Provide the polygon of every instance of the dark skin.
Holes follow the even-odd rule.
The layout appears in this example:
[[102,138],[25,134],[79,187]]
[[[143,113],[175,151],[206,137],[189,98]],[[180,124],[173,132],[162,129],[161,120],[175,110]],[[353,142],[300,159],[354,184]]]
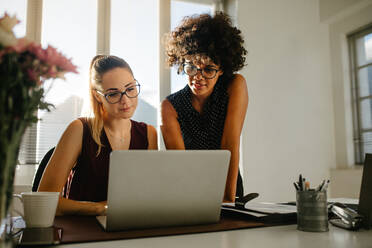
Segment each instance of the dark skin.
[[[223,202],[234,202],[235,200],[237,179],[239,166],[239,156],[240,138],[248,104],[248,92],[245,80],[243,76],[236,74],[230,83],[227,90],[229,96],[229,100],[227,112],[221,144],[221,149],[225,149],[231,151],[231,156]],[[161,110],[162,124],[161,129],[165,144],[167,149],[175,149],[184,150],[185,148],[180,126],[177,117],[177,113],[170,102],[165,99],[161,105]],[[192,105],[200,114],[206,101],[213,91],[214,87],[217,82],[218,78],[223,72],[219,71],[214,79],[205,79],[199,71],[195,76],[188,76],[188,84],[192,92]],[[208,65],[218,69],[220,68],[212,62],[207,65],[200,64],[198,67],[203,68]]]

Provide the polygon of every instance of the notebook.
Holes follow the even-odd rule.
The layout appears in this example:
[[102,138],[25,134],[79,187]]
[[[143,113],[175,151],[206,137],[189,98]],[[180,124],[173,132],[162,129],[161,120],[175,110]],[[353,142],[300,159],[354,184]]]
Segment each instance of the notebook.
[[112,231],[161,227],[215,223],[219,221],[221,208],[231,153],[225,150],[169,150],[165,151],[132,150],[128,151],[113,151],[110,156],[110,163],[108,189],[107,216],[96,216],[99,222],[106,231]]

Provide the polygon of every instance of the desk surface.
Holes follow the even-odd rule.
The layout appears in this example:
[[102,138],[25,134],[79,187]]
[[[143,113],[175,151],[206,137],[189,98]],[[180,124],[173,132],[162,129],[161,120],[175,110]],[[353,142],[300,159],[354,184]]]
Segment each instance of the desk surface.
[[258,248],[265,247],[276,247],[317,248],[325,247],[329,248],[333,247],[337,248],[348,247],[356,248],[361,247],[365,248],[372,247],[372,230],[366,230],[362,229],[356,232],[344,230],[330,225],[329,232],[323,232],[319,233],[298,231],[295,224],[285,226],[267,227],[208,233],[181,235],[137,239],[96,242],[73,244],[68,245],[50,246],[58,248],[94,248],[102,247],[106,248],[117,247],[125,247],[140,248],[147,247],[158,248],[177,247],[209,248],[252,247]]

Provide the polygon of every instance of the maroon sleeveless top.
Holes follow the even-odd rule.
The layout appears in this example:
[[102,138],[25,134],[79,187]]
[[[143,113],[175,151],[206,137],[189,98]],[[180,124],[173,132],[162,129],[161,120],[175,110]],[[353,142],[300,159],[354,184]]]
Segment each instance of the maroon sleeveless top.
[[[83,130],[82,149],[77,161],[76,165],[71,172],[64,190],[64,195],[66,198],[80,201],[91,201],[98,202],[107,200],[108,181],[109,161],[109,156],[112,150],[104,129],[102,129],[101,138],[102,147],[98,157],[96,155],[99,147],[92,137],[89,123],[87,118],[78,118],[83,124]],[[131,120],[131,137],[129,149],[148,149],[147,126],[144,122],[138,122]]]

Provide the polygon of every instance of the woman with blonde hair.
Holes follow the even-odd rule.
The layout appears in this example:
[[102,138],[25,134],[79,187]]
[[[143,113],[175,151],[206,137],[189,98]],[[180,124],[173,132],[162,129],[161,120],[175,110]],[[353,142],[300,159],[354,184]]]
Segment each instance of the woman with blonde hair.
[[43,174],[38,191],[46,191],[63,192],[58,204],[57,215],[69,215],[73,214],[84,215],[104,215],[106,211],[109,161],[109,155],[112,150],[145,149],[157,149],[157,134],[155,128],[142,122],[137,122],[131,119],[137,107],[140,90],[140,85],[134,77],[130,66],[121,58],[114,56],[97,55],[93,59],[90,66],[90,94],[91,106],[94,116],[90,118],[79,118],[71,123],[64,132]]

